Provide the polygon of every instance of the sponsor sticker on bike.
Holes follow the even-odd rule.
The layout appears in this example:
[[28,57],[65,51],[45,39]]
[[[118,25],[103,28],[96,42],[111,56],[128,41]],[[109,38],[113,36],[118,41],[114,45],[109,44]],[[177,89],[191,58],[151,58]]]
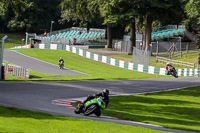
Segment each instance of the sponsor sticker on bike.
[[97,100],[99,105],[101,105],[101,98],[98,98]]

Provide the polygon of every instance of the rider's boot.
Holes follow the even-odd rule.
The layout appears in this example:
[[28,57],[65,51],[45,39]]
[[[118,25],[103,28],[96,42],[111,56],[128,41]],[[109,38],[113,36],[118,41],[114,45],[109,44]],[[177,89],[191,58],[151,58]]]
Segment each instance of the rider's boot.
[[82,102],[79,106],[78,104],[78,107],[73,111],[77,114],[83,113],[83,110],[84,104]]
[[82,110],[84,106],[84,104],[82,102],[79,106],[79,110]]
[[168,70],[167,75],[170,75],[170,72]]

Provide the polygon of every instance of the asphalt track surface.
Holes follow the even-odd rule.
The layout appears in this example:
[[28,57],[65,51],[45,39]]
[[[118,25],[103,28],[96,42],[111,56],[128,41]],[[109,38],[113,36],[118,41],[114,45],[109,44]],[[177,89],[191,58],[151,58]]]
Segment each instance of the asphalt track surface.
[[[86,116],[74,114],[73,110],[69,108],[63,106],[59,106],[52,104],[52,101],[59,99],[79,99],[88,95],[102,91],[102,89],[106,88],[110,90],[111,95],[125,95],[147,93],[170,90],[198,85],[200,85],[200,78],[159,78],[155,79],[147,79],[125,80],[100,80],[78,81],[61,81],[49,82],[45,81],[39,82],[40,81],[34,82],[0,82],[0,105],[25,109],[43,112],[48,113],[55,115],[71,116],[71,117],[91,119],[94,120],[112,122],[116,123],[136,126],[140,126],[153,129],[165,131],[183,133],[187,132],[178,130],[164,128],[160,126],[129,121],[121,120],[116,119],[103,116],[101,117],[90,116]],[[16,65],[23,66],[42,73],[46,73],[54,75],[81,75],[85,73],[82,73],[67,69],[59,71],[58,66],[33,58],[26,56],[16,52],[12,51],[5,50],[4,61],[6,61]]]
[[[66,68],[65,68],[62,70],[58,68],[58,65],[56,65],[43,61],[39,60],[35,58],[24,55],[18,52],[13,51],[9,50],[4,50],[4,56],[3,60],[7,62],[9,62],[13,64],[27,68],[29,68],[34,71],[38,72],[43,73],[54,75],[87,75],[87,74],[80,72],[76,71]],[[67,62],[64,63],[67,64]],[[59,56],[58,59],[60,58]]]
[[178,132],[183,133],[187,131],[183,131],[177,130],[164,128],[160,126],[153,125],[134,122],[104,117],[86,116],[74,114],[73,110],[69,108],[62,106],[53,105],[51,101],[58,99],[79,99],[80,97],[84,97],[90,94],[100,92],[104,87],[110,90],[111,95],[119,95],[124,94],[124,95],[144,93],[148,93],[160,91],[172,90],[178,88],[188,87],[191,86],[200,85],[200,78],[158,78],[156,79],[147,79],[125,80],[105,80],[71,81],[61,81],[49,82],[45,81],[41,82],[6,82],[4,81],[0,82],[0,105],[8,106],[37,111],[49,113],[55,115],[61,115],[82,118],[90,119],[94,120],[112,122],[122,124],[137,126],[140,126],[153,129],[174,132]]

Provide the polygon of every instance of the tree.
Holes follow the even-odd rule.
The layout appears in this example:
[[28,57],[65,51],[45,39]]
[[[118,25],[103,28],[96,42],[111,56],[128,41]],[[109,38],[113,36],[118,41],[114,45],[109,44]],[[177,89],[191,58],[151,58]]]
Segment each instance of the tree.
[[62,0],[61,5],[61,18],[60,22],[63,23],[66,21],[68,22],[72,21],[75,23],[73,24],[79,23],[79,25],[84,27],[88,27],[88,24],[93,22],[96,21],[97,23],[101,23],[102,22],[102,18],[100,16],[99,10],[99,6],[96,0]]
[[50,30],[51,21],[54,21],[54,30],[58,24],[58,20],[60,19],[61,10],[60,9],[60,4],[61,0],[29,0],[29,1],[33,2],[33,7],[29,9],[29,10],[26,15],[31,23],[32,23],[31,28],[32,31],[39,31]]
[[133,54],[133,47],[137,46],[136,45],[136,36],[135,31],[136,33],[135,23],[135,19],[133,18],[134,19],[130,19],[130,41],[131,43],[130,48],[128,54],[131,55]]
[[9,3],[11,7],[14,14],[14,15],[9,21],[7,26],[10,30],[14,31],[19,30],[23,30],[30,29],[31,24],[28,20],[26,16],[27,10],[31,8],[33,3],[32,2],[28,3],[27,2],[27,1],[18,0],[14,1],[13,0],[9,0],[8,5]]
[[9,21],[14,15],[13,11],[12,10],[10,3],[9,5],[9,0],[7,3],[6,0],[0,0],[0,18],[1,30],[3,31],[7,29],[7,25]]
[[187,14],[188,18],[185,21],[185,22],[189,28],[191,30],[196,34],[196,38],[194,42],[195,42],[197,48],[200,48],[200,1],[198,0],[189,0],[185,7]]
[[[145,21],[145,33],[144,40],[143,49],[148,50],[149,50],[149,44],[151,44],[151,39],[152,25],[153,21],[159,20],[162,23],[168,24],[175,21],[171,20],[171,18],[176,18],[174,17],[180,18],[178,17],[177,17],[179,12],[184,10],[179,10],[182,9],[182,4],[183,4],[181,0],[174,1],[162,0],[164,1],[156,0],[148,0],[144,2],[139,2],[138,4],[138,8],[139,12],[137,12],[139,17],[143,16]],[[180,20],[175,22],[177,23],[181,21]],[[178,7],[176,6],[180,6],[180,8]]]
[[0,2],[0,6],[2,5],[5,7],[0,9],[7,13],[1,14],[1,19],[2,17],[4,21],[2,21],[7,28],[12,31],[37,31],[37,32],[45,29],[49,29],[51,20],[56,20],[59,18],[60,14],[60,10],[58,5],[60,4],[60,0],[42,0],[44,1],[36,0],[1,0]]
[[118,22],[124,25],[124,26],[129,27],[130,31],[130,48],[128,54],[131,55],[132,55],[133,50],[133,46],[134,48],[136,44],[136,33],[135,35],[136,30],[135,25],[135,21],[138,16],[137,15],[138,10],[137,5],[137,0],[119,0],[117,4],[117,8],[119,8],[118,15],[119,15],[118,19],[119,18]]
[[187,12],[188,17],[191,19],[195,20],[194,24],[195,23],[196,24],[200,24],[200,1],[198,0],[188,0],[190,1],[186,4],[185,8]]
[[116,19],[114,15],[113,17],[111,10],[113,5],[114,0],[106,1],[108,0],[63,0],[61,3],[62,14],[62,18],[61,22],[68,21],[72,21],[76,22],[80,21],[80,26],[88,26],[88,23],[93,21],[97,21],[104,25],[107,25],[107,32],[108,48],[112,48],[112,44],[111,29],[112,25],[116,23],[115,19]]

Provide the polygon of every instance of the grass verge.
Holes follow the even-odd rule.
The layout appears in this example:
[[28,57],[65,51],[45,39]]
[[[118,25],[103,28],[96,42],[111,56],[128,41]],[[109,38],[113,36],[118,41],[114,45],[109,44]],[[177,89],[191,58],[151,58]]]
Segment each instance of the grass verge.
[[[189,52],[187,56],[188,57],[184,56],[181,58],[182,57],[178,57],[175,59],[174,60],[184,61],[197,64],[198,62],[198,52],[196,51],[192,52]],[[106,55],[109,57],[117,59],[126,61],[131,62],[132,62],[132,55]],[[166,63],[160,62],[156,62],[156,56],[154,55],[150,57],[150,66],[160,67],[165,68]],[[180,67],[182,66],[175,64],[173,65],[177,68],[190,68],[185,66]]]
[[192,87],[183,89],[164,92],[161,92],[143,95],[122,96],[110,97],[110,102],[107,109],[102,112],[106,115],[128,120],[141,122],[154,124],[163,126],[165,127],[193,131],[200,132],[200,86],[196,87]]
[[134,71],[117,67],[109,65],[99,62],[88,59],[80,56],[73,53],[62,50],[49,50],[43,49],[45,50],[37,49],[33,49],[30,51],[19,51],[20,53],[40,59],[50,63],[58,65],[58,61],[61,56],[64,59],[65,63],[65,67],[78,71],[89,74],[90,75],[78,76],[79,75],[74,76],[70,76],[66,75],[60,76],[51,75],[41,74],[34,72],[34,75],[31,71],[32,78],[33,79],[40,78],[44,78],[41,80],[79,80],[98,79],[106,80],[115,79],[132,79],[147,78],[166,77],[171,77],[169,76],[165,76],[150,74]]
[[109,133],[113,132],[122,133],[136,133],[140,132],[145,133],[162,133],[162,131],[153,130],[145,128],[140,127],[136,127],[124,125],[117,124],[109,122],[102,122],[84,119],[80,119],[68,117],[60,116],[54,116],[47,114],[38,112],[30,111],[14,108],[0,106],[0,132],[7,133],[60,133],[84,133],[88,132],[93,133]]
[[[5,73],[5,79],[10,81],[11,80],[25,80],[23,78],[14,76],[14,75],[9,73]],[[3,61],[4,64],[9,64],[13,65],[13,64]],[[0,81],[4,81],[2,80],[0,80]]]
[[23,44],[22,43],[22,39],[25,39],[25,33],[0,33],[0,40],[3,36],[7,35],[8,37],[5,41],[5,43],[4,48],[7,49],[11,47],[22,45],[26,45],[25,44],[25,41],[23,41]]

